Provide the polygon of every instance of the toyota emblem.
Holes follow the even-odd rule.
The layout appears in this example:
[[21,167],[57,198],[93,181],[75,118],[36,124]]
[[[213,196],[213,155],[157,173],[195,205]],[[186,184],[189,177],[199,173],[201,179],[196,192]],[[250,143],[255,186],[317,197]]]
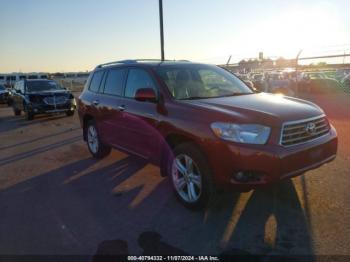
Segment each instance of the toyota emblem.
[[307,124],[305,130],[308,134],[313,135],[316,131],[316,127],[315,123],[311,122]]

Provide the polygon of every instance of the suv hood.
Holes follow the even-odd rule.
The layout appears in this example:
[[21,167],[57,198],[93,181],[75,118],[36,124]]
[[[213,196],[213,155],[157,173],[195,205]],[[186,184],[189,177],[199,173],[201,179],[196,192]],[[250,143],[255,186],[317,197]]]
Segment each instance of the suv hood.
[[284,122],[288,121],[292,121],[305,119],[319,116],[325,113],[316,105],[307,101],[295,98],[265,93],[260,93],[256,94],[245,95],[217,98],[194,100],[190,101],[192,104],[212,110],[220,111],[245,122],[266,123],[268,122],[272,125],[279,125]]

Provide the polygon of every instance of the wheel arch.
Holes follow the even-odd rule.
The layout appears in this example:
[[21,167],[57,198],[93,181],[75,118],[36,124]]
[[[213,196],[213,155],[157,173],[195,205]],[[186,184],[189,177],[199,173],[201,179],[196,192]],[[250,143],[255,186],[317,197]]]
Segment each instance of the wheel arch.
[[177,145],[188,143],[193,145],[204,154],[205,157],[207,157],[205,152],[198,141],[193,137],[189,135],[185,134],[172,133],[165,136],[164,141],[165,141],[165,145],[163,149],[161,160],[161,176],[167,176],[167,169],[165,165],[168,165],[168,161],[169,157],[173,157],[173,151]]
[[172,133],[174,134],[170,134],[165,137],[165,140],[167,144],[172,150],[177,146],[184,143],[192,143],[198,146],[196,140],[190,136],[182,134],[178,134]]
[[83,118],[83,138],[85,142],[87,139],[86,135],[86,131],[87,123],[92,120],[94,119],[92,115],[88,114],[85,114]]

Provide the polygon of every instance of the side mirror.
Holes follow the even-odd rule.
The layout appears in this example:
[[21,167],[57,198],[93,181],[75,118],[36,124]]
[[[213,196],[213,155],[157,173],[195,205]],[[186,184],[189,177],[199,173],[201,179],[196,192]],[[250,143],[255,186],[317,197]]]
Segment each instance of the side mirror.
[[144,102],[145,101],[154,102],[158,101],[157,100],[156,94],[153,88],[142,88],[137,90],[135,96],[135,100]]

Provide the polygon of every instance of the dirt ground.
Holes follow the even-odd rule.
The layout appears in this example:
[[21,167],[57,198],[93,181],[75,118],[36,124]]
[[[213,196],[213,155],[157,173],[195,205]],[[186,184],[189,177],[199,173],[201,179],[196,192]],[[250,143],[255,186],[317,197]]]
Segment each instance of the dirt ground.
[[178,254],[218,254],[225,253],[336,255],[350,255],[350,94],[339,94],[313,96],[308,98],[323,107],[339,134],[339,152],[336,160],[304,175],[266,189],[242,193],[233,192],[219,194],[207,210],[193,213],[180,205],[173,195],[168,179],[159,177],[159,169],[137,158],[114,150],[110,156],[100,161],[92,159],[83,140],[77,114],[73,117],[59,116],[39,117],[29,122],[22,117],[15,117],[11,109],[2,105],[0,109],[0,254],[83,254],[90,255],[109,252],[139,254],[153,253]]

